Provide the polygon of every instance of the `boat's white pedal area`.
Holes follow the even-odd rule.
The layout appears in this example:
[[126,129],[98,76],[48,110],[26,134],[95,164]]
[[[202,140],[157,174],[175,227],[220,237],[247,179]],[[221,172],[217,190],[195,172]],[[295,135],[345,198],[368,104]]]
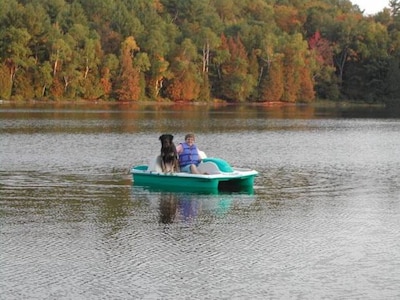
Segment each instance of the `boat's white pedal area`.
[[203,162],[199,164],[198,167],[197,166],[199,172],[204,174],[204,173],[212,175],[215,174],[220,174],[221,172],[218,167],[214,162]]

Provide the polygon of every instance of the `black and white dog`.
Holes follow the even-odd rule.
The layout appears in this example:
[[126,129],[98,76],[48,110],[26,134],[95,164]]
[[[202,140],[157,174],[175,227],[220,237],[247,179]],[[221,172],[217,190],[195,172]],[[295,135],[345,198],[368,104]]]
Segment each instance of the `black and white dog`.
[[164,134],[159,137],[159,139],[161,142],[161,167],[163,172],[179,172],[179,163],[177,151],[174,143],[173,142],[173,135],[169,134]]

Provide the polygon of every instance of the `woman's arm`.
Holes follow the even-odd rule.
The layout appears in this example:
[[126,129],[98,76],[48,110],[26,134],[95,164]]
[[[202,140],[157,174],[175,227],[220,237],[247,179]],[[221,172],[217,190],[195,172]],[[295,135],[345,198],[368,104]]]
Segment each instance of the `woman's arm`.
[[178,144],[176,147],[177,153],[180,154],[184,151],[183,150],[182,144]]

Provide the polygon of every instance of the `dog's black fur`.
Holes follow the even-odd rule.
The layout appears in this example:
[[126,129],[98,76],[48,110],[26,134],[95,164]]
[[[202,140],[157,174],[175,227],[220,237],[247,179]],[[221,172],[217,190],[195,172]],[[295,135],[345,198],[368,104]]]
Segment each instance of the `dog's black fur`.
[[164,134],[159,137],[159,139],[161,142],[161,167],[163,172],[179,172],[179,163],[177,151],[174,143],[173,142],[173,135],[169,134]]

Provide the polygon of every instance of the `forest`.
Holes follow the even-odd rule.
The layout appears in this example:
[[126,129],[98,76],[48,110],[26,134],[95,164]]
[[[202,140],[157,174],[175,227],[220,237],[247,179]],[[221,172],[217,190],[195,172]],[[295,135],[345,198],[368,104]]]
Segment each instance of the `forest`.
[[118,101],[139,101],[208,102],[217,99],[230,102],[310,102],[322,99],[337,101],[345,100],[372,103],[400,103],[400,0],[390,0],[386,9],[374,15],[366,15],[348,0],[0,0],[0,99],[17,101],[30,99],[60,101],[91,100]]

